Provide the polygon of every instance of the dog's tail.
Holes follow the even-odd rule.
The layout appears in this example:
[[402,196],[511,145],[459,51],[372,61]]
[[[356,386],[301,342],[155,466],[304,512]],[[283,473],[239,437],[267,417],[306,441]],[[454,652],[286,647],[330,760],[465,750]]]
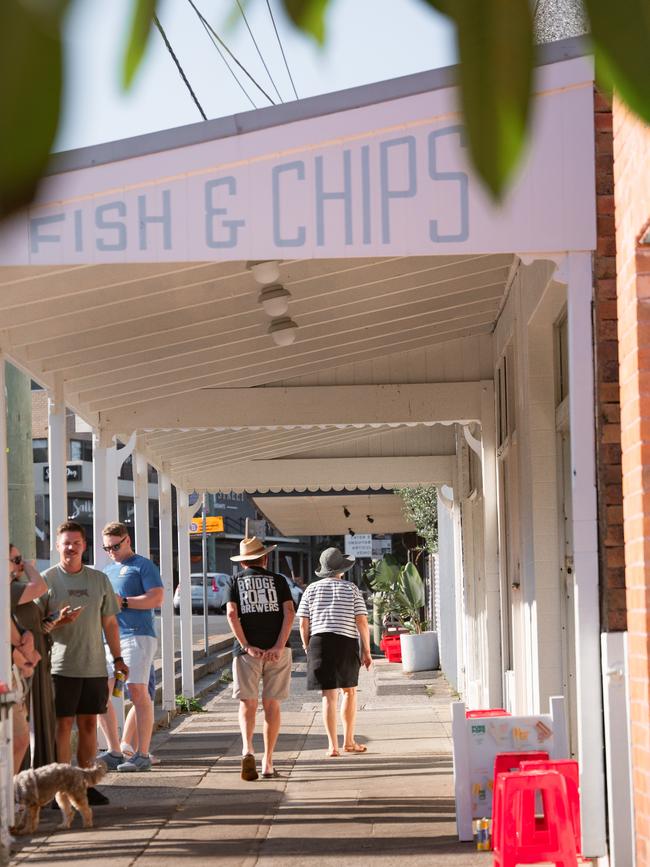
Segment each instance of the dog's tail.
[[92,767],[80,769],[84,775],[86,786],[90,786],[94,785],[102,779],[107,772],[107,766],[103,761],[99,760]]

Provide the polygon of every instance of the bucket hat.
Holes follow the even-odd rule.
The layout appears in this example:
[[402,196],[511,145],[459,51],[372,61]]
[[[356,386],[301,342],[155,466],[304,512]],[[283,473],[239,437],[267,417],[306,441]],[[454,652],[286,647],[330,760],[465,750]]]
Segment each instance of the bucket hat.
[[246,561],[258,559],[264,556],[268,553],[276,548],[276,544],[265,547],[263,542],[255,536],[248,538],[244,538],[240,543],[240,551],[239,555],[231,556],[230,560],[234,562]]
[[324,550],[320,556],[320,567],[315,574],[322,578],[333,577],[350,569],[354,564],[355,558],[348,555],[344,555],[337,547],[331,547]]

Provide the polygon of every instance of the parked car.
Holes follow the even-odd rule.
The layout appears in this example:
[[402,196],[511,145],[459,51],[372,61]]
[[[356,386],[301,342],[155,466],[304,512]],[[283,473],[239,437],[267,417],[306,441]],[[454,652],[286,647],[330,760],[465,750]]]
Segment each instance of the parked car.
[[[207,596],[208,612],[220,612],[224,609],[226,602],[226,589],[230,581],[231,576],[225,573],[208,573]],[[203,574],[193,574],[190,576],[191,584],[192,608],[193,613],[203,613]],[[174,592],[173,603],[175,611],[180,612],[180,584]]]
[[292,578],[284,574],[281,576],[284,577],[290,589],[295,608],[297,608],[299,604],[304,591],[300,588]]

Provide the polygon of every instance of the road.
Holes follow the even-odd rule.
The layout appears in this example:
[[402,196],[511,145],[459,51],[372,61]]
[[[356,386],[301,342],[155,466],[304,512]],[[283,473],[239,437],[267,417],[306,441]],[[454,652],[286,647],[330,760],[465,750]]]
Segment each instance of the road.
[[[228,635],[230,632],[225,615],[216,615],[210,614],[208,618],[208,629],[210,635]],[[203,619],[203,615],[192,615],[192,624],[193,644],[202,641],[204,633]],[[175,644],[177,651],[180,646],[180,616],[174,615],[175,639]],[[155,616],[157,634],[160,635],[160,615]],[[160,657],[160,645],[156,656]]]

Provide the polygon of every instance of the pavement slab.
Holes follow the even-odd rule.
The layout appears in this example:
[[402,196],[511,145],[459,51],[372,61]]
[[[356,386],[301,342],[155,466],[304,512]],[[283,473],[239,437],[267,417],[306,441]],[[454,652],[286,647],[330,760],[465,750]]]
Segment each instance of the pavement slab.
[[[472,844],[459,843],[456,836],[449,715],[449,703],[453,695],[439,674],[421,679],[436,686],[429,694],[410,694],[412,682],[400,693],[399,667],[378,661],[371,673],[361,672],[356,740],[367,745],[368,753],[326,758],[319,694],[306,691],[303,660],[296,661],[291,696],[286,705],[275,759],[280,778],[251,783],[240,780],[241,743],[238,730],[238,705],[226,687],[205,696],[206,713],[176,717],[170,730],[157,733],[152,748],[162,761],[148,773],[128,775],[109,774],[99,787],[110,797],[110,805],[95,809],[95,828],[82,831],[77,818],[71,832],[56,831],[59,813],[43,809],[40,831],[31,838],[18,838],[12,862],[31,867],[75,863],[75,867],[106,864],[115,867],[199,867],[217,864],[227,867],[275,867],[307,864],[311,867],[339,867],[350,864],[409,867],[416,865],[466,867],[491,864],[490,856],[477,851]],[[390,677],[390,695],[377,690],[385,677]],[[255,741],[259,765],[263,744],[259,733]]]

